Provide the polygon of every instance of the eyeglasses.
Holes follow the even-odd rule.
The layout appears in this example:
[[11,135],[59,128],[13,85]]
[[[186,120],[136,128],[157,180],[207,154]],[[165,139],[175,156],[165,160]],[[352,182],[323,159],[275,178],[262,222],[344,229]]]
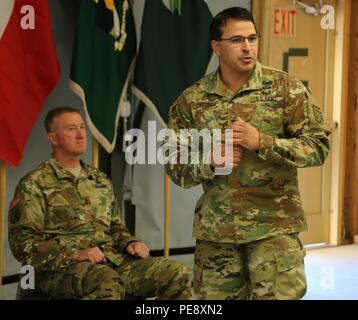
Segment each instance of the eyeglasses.
[[236,46],[241,46],[245,43],[246,39],[247,39],[250,45],[256,45],[258,42],[259,36],[258,34],[254,34],[252,35],[248,35],[250,36],[246,37],[239,35],[233,36],[229,38],[221,38],[217,41],[229,41],[230,44]]

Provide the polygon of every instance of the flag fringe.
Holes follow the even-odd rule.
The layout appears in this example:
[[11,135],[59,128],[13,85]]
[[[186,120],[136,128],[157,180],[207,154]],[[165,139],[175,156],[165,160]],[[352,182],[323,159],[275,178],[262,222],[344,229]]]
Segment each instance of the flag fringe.
[[135,62],[135,58],[133,58],[130,67],[128,71],[127,77],[123,87],[119,101],[115,118],[115,131],[113,141],[111,142],[99,131],[93,122],[89,114],[87,105],[86,100],[86,96],[84,91],[82,87],[77,83],[71,79],[69,79],[69,86],[70,90],[74,92],[75,94],[79,96],[82,101],[85,113],[85,117],[89,128],[93,136],[101,145],[108,153],[112,153],[115,147],[117,138],[117,133],[119,124],[120,116],[122,112],[123,104],[125,97],[127,93],[128,87],[129,82],[133,74]]
[[[157,109],[157,108],[150,98],[137,87],[134,84],[132,88],[132,93],[140,100],[152,111],[154,115],[157,119],[162,127],[166,129],[167,125],[161,116]],[[216,58],[214,54],[213,53],[208,63],[207,68],[205,72],[205,75],[214,71],[214,70],[217,66],[217,62]]]
[[157,119],[160,125],[164,128],[168,127],[167,126],[167,125],[161,116],[156,107],[154,103],[148,97],[148,96],[144,94],[141,90],[134,85],[133,85],[132,89],[132,93],[140,100],[152,111],[154,115]]

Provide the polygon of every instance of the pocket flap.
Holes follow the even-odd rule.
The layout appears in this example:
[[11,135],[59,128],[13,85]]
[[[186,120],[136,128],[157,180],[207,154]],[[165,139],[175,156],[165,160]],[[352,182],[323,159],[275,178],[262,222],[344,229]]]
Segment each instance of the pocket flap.
[[303,259],[305,255],[304,249],[297,248],[296,250],[289,250],[285,252],[275,252],[276,264],[277,262],[277,268],[278,272],[284,272],[292,269],[302,263]]

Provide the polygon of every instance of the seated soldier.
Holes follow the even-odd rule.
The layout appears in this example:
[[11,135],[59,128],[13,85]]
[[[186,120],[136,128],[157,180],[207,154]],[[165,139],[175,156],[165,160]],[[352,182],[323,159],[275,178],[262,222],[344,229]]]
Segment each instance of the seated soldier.
[[35,287],[47,295],[54,297],[85,299],[123,299],[126,294],[142,298],[153,297],[160,299],[189,299],[191,290],[191,274],[184,264],[163,258],[150,257],[148,246],[130,234],[121,221],[119,208],[115,198],[111,182],[105,174],[81,161],[80,156],[86,151],[86,131],[84,122],[78,110],[70,107],[60,107],[50,111],[47,115],[45,123],[49,141],[53,149],[52,157],[23,178],[17,186],[15,194],[10,206],[9,217],[9,244],[14,255],[23,265],[30,265],[35,268]]

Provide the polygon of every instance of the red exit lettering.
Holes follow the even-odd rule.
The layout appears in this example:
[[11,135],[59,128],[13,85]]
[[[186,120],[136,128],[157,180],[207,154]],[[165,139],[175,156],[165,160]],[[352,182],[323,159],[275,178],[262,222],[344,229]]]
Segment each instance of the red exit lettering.
[[295,35],[296,21],[297,13],[296,9],[286,8],[275,8],[274,11],[274,33],[275,35],[284,36],[291,36]]

